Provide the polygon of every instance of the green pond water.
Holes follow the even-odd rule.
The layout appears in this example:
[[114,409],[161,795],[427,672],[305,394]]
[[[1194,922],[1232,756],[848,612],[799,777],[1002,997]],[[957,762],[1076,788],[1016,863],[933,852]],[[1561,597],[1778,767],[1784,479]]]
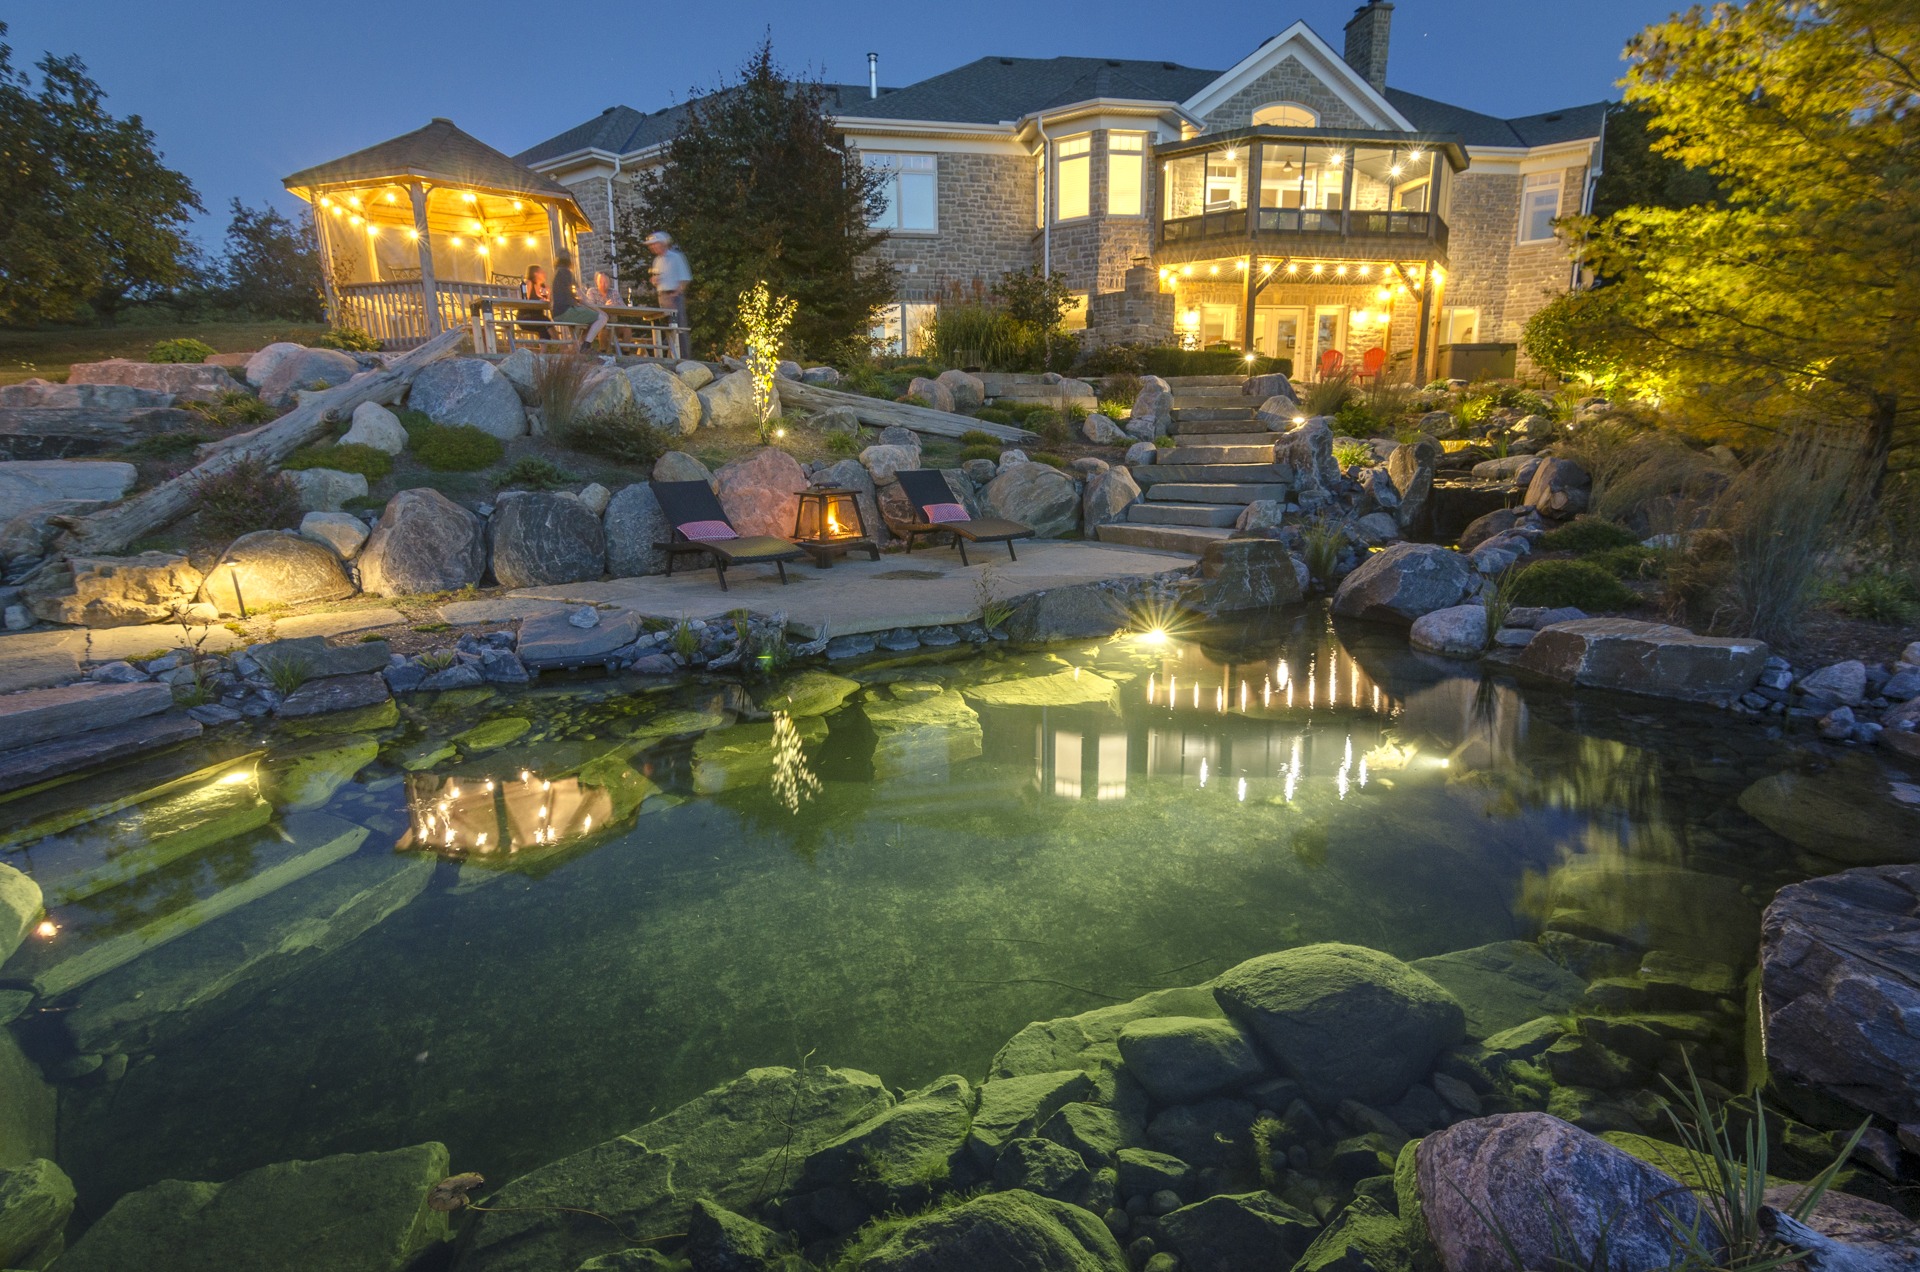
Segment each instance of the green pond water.
[[908,1087],[949,1071],[980,1077],[1000,1045],[1024,1024],[1203,980],[1247,957],[1307,942],[1349,940],[1410,959],[1538,933],[1552,915],[1699,957],[1749,964],[1758,907],[1782,881],[1820,870],[1737,808],[1740,791],[1795,761],[1759,730],[1716,713],[1521,688],[1410,654],[1393,634],[1339,632],[1311,611],[1269,629],[1158,643],[1134,638],[845,670],[857,690],[813,675],[793,689],[713,683],[642,693],[619,681],[579,680],[402,702],[399,720],[317,721],[307,733],[221,741],[13,803],[2,858],[40,877],[57,927],[0,968],[0,983],[43,991],[14,1029],[28,1053],[61,1073],[58,1159],[77,1181],[84,1215],[160,1178],[219,1179],[276,1160],[444,1140],[455,1166],[498,1181],[632,1127],[751,1066],[810,1061],[861,1068]]

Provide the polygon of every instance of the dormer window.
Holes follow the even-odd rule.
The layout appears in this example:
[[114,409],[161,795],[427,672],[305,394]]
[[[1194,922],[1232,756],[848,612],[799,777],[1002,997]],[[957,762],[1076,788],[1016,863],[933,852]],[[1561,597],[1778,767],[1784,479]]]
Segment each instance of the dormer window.
[[1295,102],[1283,102],[1266,105],[1254,110],[1251,121],[1254,126],[1266,126],[1304,128],[1313,128],[1319,125],[1319,114],[1310,108]]

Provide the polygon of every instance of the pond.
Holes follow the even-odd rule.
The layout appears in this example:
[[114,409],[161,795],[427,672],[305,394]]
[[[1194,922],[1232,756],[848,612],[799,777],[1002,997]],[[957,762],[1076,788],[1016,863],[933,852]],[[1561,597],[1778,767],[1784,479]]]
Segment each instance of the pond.
[[15,801],[1,857],[40,878],[57,932],[31,939],[0,976],[42,992],[15,1028],[29,1052],[61,1075],[59,1159],[78,1184],[83,1217],[160,1178],[223,1179],[265,1162],[444,1140],[456,1168],[502,1180],[636,1125],[753,1066],[813,1062],[861,1068],[908,1088],[952,1071],[976,1077],[1022,1025],[1208,979],[1247,957],[1306,943],[1345,940],[1413,959],[1542,933],[1619,934],[1693,958],[1749,965],[1758,907],[1782,881],[1822,871],[1738,809],[1740,791],[1792,762],[1782,745],[1719,713],[1527,689],[1411,654],[1395,634],[1340,630],[1314,609],[1260,630],[1096,642],[859,666],[746,689],[718,681],[651,691],[618,681],[548,679],[525,691],[470,690],[403,702],[400,720],[226,742]]

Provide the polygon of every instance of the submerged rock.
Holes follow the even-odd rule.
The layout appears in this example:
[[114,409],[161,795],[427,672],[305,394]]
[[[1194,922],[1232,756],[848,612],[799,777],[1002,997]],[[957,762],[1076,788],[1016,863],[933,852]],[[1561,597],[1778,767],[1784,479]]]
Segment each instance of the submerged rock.
[[924,1205],[934,1187],[945,1184],[966,1146],[971,1125],[974,1090],[965,1078],[949,1074],[820,1147],[803,1162],[800,1181],[803,1188],[854,1187],[879,1209]]
[[1847,865],[1873,866],[1920,860],[1920,810],[1905,807],[1890,797],[1889,780],[1879,764],[1863,757],[1851,757],[1817,774],[1789,770],[1761,779],[1742,791],[1737,800],[1741,810],[1801,849]]
[[1127,1023],[1118,1034],[1118,1045],[1128,1073],[1160,1104],[1179,1104],[1236,1089],[1265,1076],[1265,1066],[1241,1028],[1227,1020],[1186,1017],[1151,1017]]
[[877,782],[903,778],[944,782],[954,766],[982,755],[983,736],[979,717],[957,690],[939,689],[925,695],[901,693],[899,684],[884,690],[870,689],[861,706],[875,734],[873,757],[874,778]]
[[[892,1098],[879,1078],[859,1071],[820,1067],[799,1071],[787,1068],[756,1068],[647,1124],[521,1176],[493,1194],[486,1204],[503,1209],[480,1214],[464,1238],[460,1272],[538,1272],[577,1268],[584,1260],[624,1248],[620,1232],[652,1234],[686,1231],[697,1198],[737,1212],[750,1208],[783,1164],[796,1165],[822,1146],[891,1106]],[[557,1209],[583,1201],[618,1224]]]
[[1585,982],[1545,955],[1534,942],[1505,941],[1413,961],[1408,965],[1439,983],[1461,1003],[1466,1015],[1466,1033],[1469,1038],[1485,1038],[1539,1017],[1561,1014],[1577,1004],[1586,989]]
[[[692,778],[696,793],[711,794],[753,786],[766,787],[781,761],[775,750],[776,725],[772,722],[741,723],[703,733],[693,747]],[[812,745],[827,736],[827,722],[819,717],[801,717],[791,723],[801,745]]]
[[1228,1015],[1246,1025],[1314,1103],[1330,1105],[1349,1097],[1373,1105],[1392,1103],[1431,1069],[1436,1055],[1464,1037],[1464,1014],[1459,1003],[1438,983],[1392,956],[1359,946],[1331,943],[1302,947],[1251,959],[1223,973],[1214,983],[1214,992]]
[[818,670],[805,670],[788,677],[778,684],[756,696],[757,704],[764,710],[785,712],[794,717],[825,715],[837,710],[853,694],[861,688],[858,682]]
[[1259,1268],[1290,1268],[1306,1252],[1319,1228],[1317,1220],[1264,1192],[1235,1195],[1218,1195],[1168,1213],[1159,1221],[1168,1245],[1180,1257],[1182,1272],[1239,1272]]
[[1118,684],[1093,672],[1068,669],[1047,676],[1021,676],[962,687],[961,694],[968,702],[977,706],[1004,707],[1044,707],[1099,706],[1118,711]]
[[860,1262],[861,1272],[1071,1272],[1128,1272],[1128,1263],[1112,1233],[1096,1216],[1078,1207],[1021,1190],[982,1195],[952,1208],[916,1217],[898,1226]]
[[65,1173],[52,1161],[39,1157],[0,1172],[0,1266],[16,1269],[44,1269],[64,1247],[63,1233],[75,1201],[75,1189]]
[[21,944],[28,930],[39,918],[43,905],[42,889],[33,878],[9,865],[0,864],[0,964],[4,964]]

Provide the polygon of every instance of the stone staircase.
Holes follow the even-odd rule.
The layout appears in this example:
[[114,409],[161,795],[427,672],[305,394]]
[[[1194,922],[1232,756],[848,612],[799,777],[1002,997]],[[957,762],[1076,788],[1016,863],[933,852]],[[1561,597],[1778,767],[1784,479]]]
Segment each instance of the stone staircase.
[[1256,403],[1241,393],[1241,375],[1169,377],[1174,393],[1173,447],[1159,449],[1155,463],[1130,468],[1145,497],[1128,510],[1127,521],[1099,527],[1099,540],[1200,556],[1210,543],[1228,537],[1247,504],[1259,500],[1285,500],[1290,472],[1273,463],[1273,435],[1253,417]]

